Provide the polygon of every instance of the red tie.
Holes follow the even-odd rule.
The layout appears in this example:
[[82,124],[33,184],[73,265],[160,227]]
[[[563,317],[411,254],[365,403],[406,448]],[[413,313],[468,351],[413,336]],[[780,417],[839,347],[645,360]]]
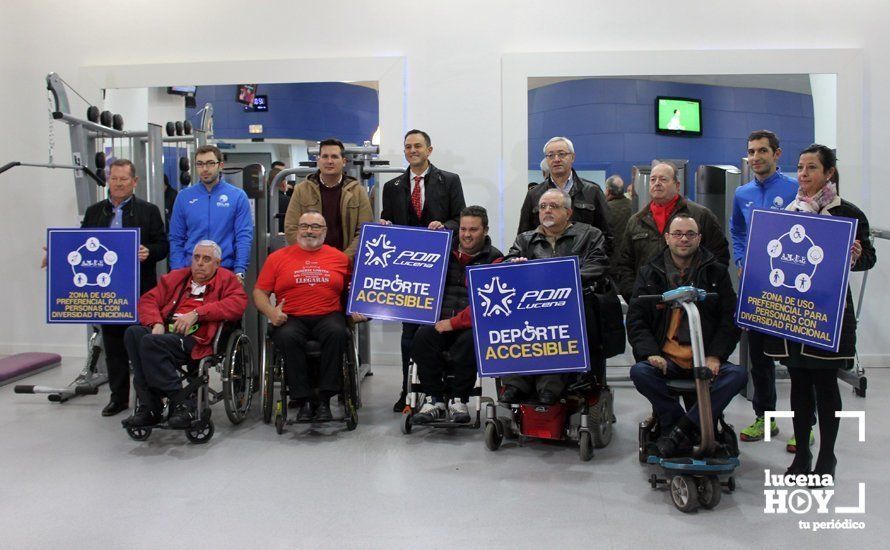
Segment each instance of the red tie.
[[418,218],[421,218],[422,208],[422,191],[420,185],[420,181],[422,180],[422,176],[414,176],[414,181],[415,185],[411,195],[411,205],[416,214]]

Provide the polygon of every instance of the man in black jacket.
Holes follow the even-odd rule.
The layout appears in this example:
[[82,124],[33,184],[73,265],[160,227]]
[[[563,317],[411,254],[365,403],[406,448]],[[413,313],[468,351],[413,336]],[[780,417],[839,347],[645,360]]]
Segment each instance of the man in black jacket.
[[637,363],[631,368],[630,375],[635,386],[652,404],[662,430],[657,446],[660,455],[666,457],[675,456],[689,450],[700,432],[700,421],[697,405],[684,412],[677,398],[668,393],[667,380],[673,378],[688,378],[692,376],[693,360],[688,321],[682,308],[667,309],[653,302],[643,302],[637,298],[642,295],[656,295],[688,284],[719,296],[695,303],[700,315],[706,365],[714,375],[710,391],[713,411],[715,419],[747,382],[747,374],[743,367],[726,361],[737,345],[740,332],[733,322],[736,299],[726,265],[717,261],[712,253],[699,245],[701,237],[696,220],[687,214],[676,214],[663,235],[668,246],[641,269],[637,277],[627,316],[627,333]]
[[[446,390],[446,369],[450,366],[452,400],[448,404],[451,420],[455,422],[470,422],[470,416],[467,404],[476,378],[476,367],[466,274],[467,266],[500,263],[504,255],[491,242],[488,236],[488,217],[486,209],[480,206],[469,206],[463,210],[460,217],[459,238],[449,260],[439,321],[433,326],[426,325],[420,327],[414,337],[412,355],[418,367],[418,376],[426,394],[426,400],[419,412],[412,417],[412,423],[419,424],[440,420],[446,418],[446,405],[444,401]],[[443,359],[442,354],[447,349],[449,353],[448,366]]]
[[[409,167],[403,174],[385,183],[382,193],[381,223],[421,227],[433,230],[447,229],[457,233],[460,214],[466,205],[459,175],[438,169],[428,161],[433,149],[429,135],[424,131],[413,129],[406,134],[404,141],[404,151]],[[401,394],[393,408],[394,412],[401,412],[405,406],[408,366],[412,346],[411,342],[420,325],[404,322],[401,342],[403,381]]]
[[545,160],[549,168],[549,174],[543,182],[529,190],[522,207],[518,230],[518,235],[534,229],[539,225],[538,204],[543,193],[550,189],[558,189],[566,193],[571,197],[572,207],[571,221],[581,222],[598,228],[604,235],[607,254],[611,254],[612,246],[612,234],[608,221],[608,207],[604,193],[597,183],[580,178],[573,168],[575,154],[573,144],[569,138],[558,136],[550,139],[544,147]]
[[[605,247],[605,237],[599,229],[580,222],[572,223],[572,198],[559,189],[549,189],[541,195],[538,205],[540,224],[537,228],[519,235],[505,258],[506,261],[517,262],[535,259],[575,256],[579,258],[581,283],[585,287],[591,286],[607,273],[608,263]],[[504,389],[500,400],[506,403],[519,403],[537,394],[537,400],[544,404],[555,404],[565,388],[566,377],[560,373],[550,375],[528,376],[511,375],[501,378]],[[597,361],[594,373],[600,382],[604,381],[604,361]],[[588,315],[588,325],[592,322]],[[588,334],[592,332],[589,325]]]
[[[126,159],[116,159],[110,166],[110,174],[108,180],[108,198],[91,205],[86,211],[81,224],[81,228],[100,228],[109,227],[140,228],[140,243],[138,254],[140,265],[140,295],[145,293],[156,286],[157,282],[155,263],[167,257],[169,248],[163,219],[158,207],[135,196],[134,191],[138,181],[133,163]],[[102,411],[102,416],[113,416],[128,408],[130,384],[128,356],[124,344],[124,335],[128,325],[102,325],[102,332],[111,398]]]

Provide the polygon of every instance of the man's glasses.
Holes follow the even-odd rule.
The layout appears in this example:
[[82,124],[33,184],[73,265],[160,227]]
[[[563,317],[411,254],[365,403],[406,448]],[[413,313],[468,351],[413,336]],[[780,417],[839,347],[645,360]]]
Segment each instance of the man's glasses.
[[564,204],[554,203],[542,203],[538,206],[540,210],[556,210],[565,208]]
[[312,229],[310,230],[317,231],[327,227],[325,226],[327,225],[316,224],[311,224],[301,223],[297,225],[300,230],[307,230]]
[[201,161],[197,161],[196,163],[195,161],[195,166],[200,169],[201,168],[214,168],[221,163],[214,161],[209,161],[205,162]]
[[691,240],[701,235],[700,233],[691,231],[683,232],[676,231],[668,233],[673,238],[678,240],[684,237]]
[[548,153],[544,156],[549,160],[558,159],[562,159],[572,154],[572,153],[560,151],[561,152],[554,152]]

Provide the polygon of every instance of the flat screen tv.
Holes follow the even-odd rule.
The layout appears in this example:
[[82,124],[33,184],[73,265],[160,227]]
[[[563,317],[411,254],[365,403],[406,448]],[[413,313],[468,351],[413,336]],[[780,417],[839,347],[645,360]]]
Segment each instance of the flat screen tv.
[[185,96],[194,95],[196,92],[196,86],[172,86],[167,88],[168,94],[175,95],[180,95]]
[[257,88],[257,84],[243,84],[238,86],[238,89],[236,97],[236,101],[246,105],[253,105],[254,99],[256,95]]
[[701,100],[697,99],[658,96],[656,100],[655,110],[656,114],[656,132],[659,134],[679,136],[702,136]]
[[263,95],[257,94],[254,98],[252,105],[244,105],[244,112],[268,112],[268,95]]

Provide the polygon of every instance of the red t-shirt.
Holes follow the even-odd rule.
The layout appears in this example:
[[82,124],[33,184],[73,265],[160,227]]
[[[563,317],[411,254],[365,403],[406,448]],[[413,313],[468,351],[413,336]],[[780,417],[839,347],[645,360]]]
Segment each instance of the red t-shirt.
[[255,287],[275,294],[278,303],[284,300],[283,312],[290,316],[313,316],[322,315],[341,310],[340,298],[346,285],[349,272],[347,256],[342,252],[327,245],[315,251],[309,252],[295,244],[279,250],[269,255],[257,279]]

